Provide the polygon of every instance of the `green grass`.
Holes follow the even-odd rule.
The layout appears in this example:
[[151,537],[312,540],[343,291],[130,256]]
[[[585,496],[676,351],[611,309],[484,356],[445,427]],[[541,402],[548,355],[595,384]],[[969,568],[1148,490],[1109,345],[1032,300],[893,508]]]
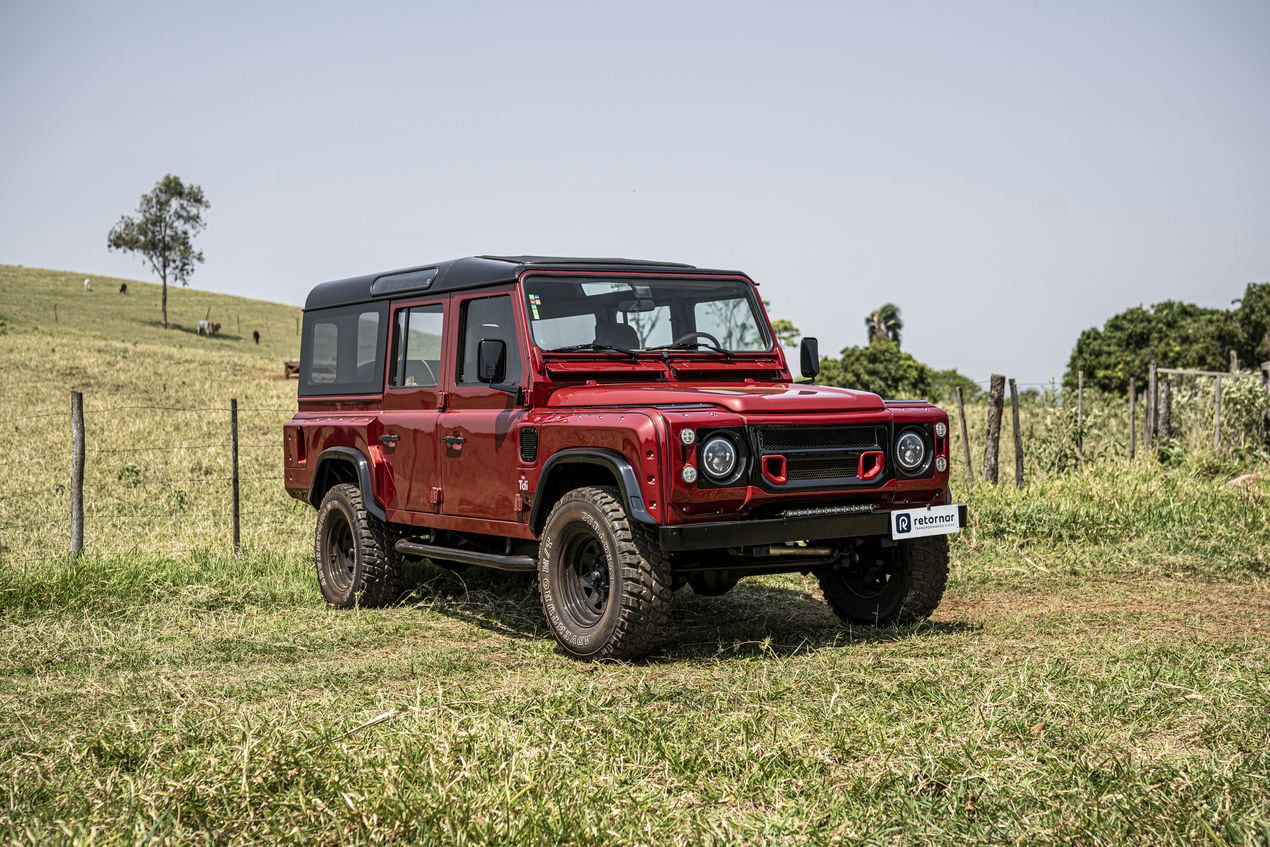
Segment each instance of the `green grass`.
[[[413,600],[390,610],[337,612],[321,604],[311,565],[312,510],[287,498],[279,486],[280,428],[295,398],[279,367],[295,350],[148,327],[147,286],[129,280],[129,301],[76,324],[67,302],[85,296],[125,300],[114,288],[84,296],[82,276],[0,267],[0,388],[4,395],[0,523],[0,840],[17,843],[266,842],[477,844],[950,843],[1270,844],[1270,466],[1217,455],[1166,468],[1109,455],[1077,473],[1035,473],[1026,489],[956,486],[971,506],[972,526],[954,539],[950,590],[930,623],[882,631],[839,626],[808,577],[750,579],[722,599],[676,594],[670,635],[648,662],[586,665],[561,656],[544,627],[533,581],[474,569],[456,575],[420,564]],[[70,388],[85,390],[90,446],[86,555],[65,557]],[[244,556],[227,553],[227,398],[243,404]],[[295,310],[185,290],[171,295],[215,301],[227,313],[282,322]],[[1243,487],[1225,483],[1243,470],[1265,475]],[[56,328],[40,316],[59,303]]]

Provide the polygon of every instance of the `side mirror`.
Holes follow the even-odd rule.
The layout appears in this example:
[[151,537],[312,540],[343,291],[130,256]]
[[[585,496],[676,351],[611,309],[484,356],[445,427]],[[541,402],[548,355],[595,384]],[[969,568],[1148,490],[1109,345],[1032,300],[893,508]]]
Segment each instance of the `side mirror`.
[[505,381],[506,375],[506,342],[500,339],[483,339],[479,342],[477,362],[477,377],[479,382],[489,384],[499,384]]
[[801,339],[800,352],[800,366],[802,377],[809,379],[814,379],[820,371],[820,361],[818,351],[818,339],[814,337],[805,337]]

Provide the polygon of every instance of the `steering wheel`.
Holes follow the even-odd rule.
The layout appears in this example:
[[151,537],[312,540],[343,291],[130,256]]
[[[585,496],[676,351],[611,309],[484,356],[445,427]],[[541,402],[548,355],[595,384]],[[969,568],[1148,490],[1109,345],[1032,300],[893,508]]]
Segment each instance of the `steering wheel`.
[[707,332],[701,331],[693,331],[685,334],[674,340],[673,344],[677,346],[699,338],[707,339],[716,349],[721,351],[724,349],[716,337]]

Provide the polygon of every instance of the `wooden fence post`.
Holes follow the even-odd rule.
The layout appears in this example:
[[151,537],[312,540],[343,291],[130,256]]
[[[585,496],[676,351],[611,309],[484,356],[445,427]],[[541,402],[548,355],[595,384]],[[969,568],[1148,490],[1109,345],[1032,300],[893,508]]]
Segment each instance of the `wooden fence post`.
[[988,413],[988,426],[984,464],[984,479],[994,485],[998,483],[998,462],[1000,429],[1004,398],[1005,376],[997,374],[991,374]]
[[1170,439],[1173,433],[1171,420],[1172,404],[1172,384],[1173,376],[1159,381],[1160,401],[1160,408],[1158,432],[1159,439]]
[[236,397],[231,402],[230,412],[231,422],[231,477],[232,499],[232,535],[233,549],[235,556],[239,555],[241,550],[240,539],[240,488],[239,465],[238,412]]
[[1155,440],[1157,415],[1158,411],[1157,376],[1157,364],[1154,358],[1150,362],[1147,393],[1146,431],[1144,437],[1143,449],[1150,449]]
[[1222,379],[1220,376],[1215,378],[1215,407],[1214,430],[1214,439],[1213,444],[1215,452],[1219,448],[1220,444],[1221,414],[1222,388]]
[[83,413],[83,396],[81,392],[72,390],[71,395],[71,405],[73,448],[70,487],[71,533],[70,544],[70,555],[79,556],[83,548],[84,531],[83,488],[85,457],[85,431]]
[[1078,468],[1083,468],[1083,369],[1078,374],[1077,419],[1076,446]]
[[1009,385],[1012,407],[1012,416],[1015,456],[1015,475],[1016,489],[1022,488],[1024,483],[1024,464],[1023,445],[1020,427],[1019,412],[1019,400],[1016,382],[1015,378],[1009,378]]
[[1129,403],[1130,433],[1129,456],[1130,460],[1135,459],[1137,434],[1136,427],[1136,379],[1131,377],[1129,384]]
[[975,481],[965,413],[963,391],[962,386],[957,386],[956,390],[960,424],[960,430],[969,485],[973,486]]

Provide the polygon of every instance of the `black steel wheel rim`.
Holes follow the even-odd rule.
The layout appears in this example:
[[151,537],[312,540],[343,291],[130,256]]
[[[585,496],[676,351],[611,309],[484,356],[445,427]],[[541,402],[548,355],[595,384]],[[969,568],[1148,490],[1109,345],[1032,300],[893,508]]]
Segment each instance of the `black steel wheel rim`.
[[881,562],[848,572],[844,581],[846,587],[850,593],[861,600],[874,601],[884,596],[893,586],[897,577],[897,568],[893,557],[888,561]]
[[330,516],[323,539],[323,564],[328,576],[335,587],[342,591],[347,590],[353,584],[356,562],[356,554],[353,534],[346,518],[341,512],[333,511]]
[[561,596],[566,611],[573,620],[585,626],[593,626],[601,620],[607,607],[611,590],[608,561],[601,541],[590,527],[580,522],[568,526],[561,547],[561,572],[559,580]]

